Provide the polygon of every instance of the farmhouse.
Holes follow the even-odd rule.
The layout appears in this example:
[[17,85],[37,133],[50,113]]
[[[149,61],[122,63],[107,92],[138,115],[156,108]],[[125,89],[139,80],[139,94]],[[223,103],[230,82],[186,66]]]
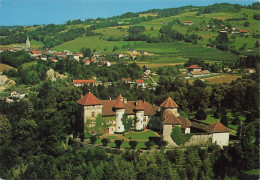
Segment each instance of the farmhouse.
[[106,130],[107,134],[121,133],[125,133],[124,116],[125,114],[127,118],[131,118],[134,126],[134,130],[140,131],[146,128],[149,122],[151,116],[155,116],[156,114],[160,113],[160,118],[162,122],[163,135],[163,139],[168,142],[172,146],[177,146],[177,144],[173,141],[171,136],[172,128],[177,126],[181,128],[184,134],[189,134],[194,129],[198,128],[207,133],[205,134],[196,136],[195,134],[189,143],[191,145],[199,143],[197,142],[207,143],[211,138],[214,144],[215,143],[221,146],[227,146],[229,141],[229,132],[227,128],[219,122],[217,122],[207,126],[200,125],[198,126],[187,119],[179,116],[178,109],[178,105],[169,97],[161,103],[160,107],[151,104],[143,100],[129,101],[120,94],[118,97],[112,100],[100,100],[90,92],[76,102],[81,110],[81,120],[83,125],[90,121],[89,127],[94,127],[96,123],[95,119],[99,113],[104,117],[115,117],[115,120],[110,121]]
[[183,21],[183,24],[186,25],[193,25],[193,22],[191,21]]
[[249,30],[240,30],[240,34],[249,35]]
[[188,67],[189,71],[201,71],[201,67],[197,65],[192,65]]
[[35,50],[31,51],[31,56],[33,57],[37,57],[42,55],[42,51],[33,51]]

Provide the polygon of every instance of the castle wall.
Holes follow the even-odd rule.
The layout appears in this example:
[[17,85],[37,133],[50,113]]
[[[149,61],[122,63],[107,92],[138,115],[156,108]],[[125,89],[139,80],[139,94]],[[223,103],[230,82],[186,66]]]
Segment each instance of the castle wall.
[[217,145],[224,146],[228,146],[229,140],[229,134],[228,132],[226,133],[213,133],[212,138],[212,142],[215,143],[215,141]]
[[100,105],[94,105],[92,106],[84,106],[84,123],[86,123],[87,119],[91,119],[92,120],[96,118],[98,114],[102,114],[102,107],[104,106]]
[[162,110],[161,119],[163,119],[168,116],[168,115],[172,113],[177,117],[179,117],[179,115],[177,111],[177,108],[169,108],[165,109],[163,108]]
[[205,145],[209,143],[209,140],[210,142],[212,138],[212,134],[203,134],[199,135],[192,135],[192,136],[189,141],[188,141],[184,144],[185,146],[196,145]]
[[172,129],[173,128],[172,125],[163,125],[163,140],[168,142],[168,145],[166,146],[171,146],[175,147],[178,146],[172,139],[171,137]]
[[118,133],[123,132],[124,132],[124,126],[122,120],[123,116],[125,113],[125,109],[117,109],[116,112],[116,123],[115,132],[120,132]]
[[142,130],[144,128],[143,123],[144,111],[136,111],[136,120],[135,129],[138,130]]

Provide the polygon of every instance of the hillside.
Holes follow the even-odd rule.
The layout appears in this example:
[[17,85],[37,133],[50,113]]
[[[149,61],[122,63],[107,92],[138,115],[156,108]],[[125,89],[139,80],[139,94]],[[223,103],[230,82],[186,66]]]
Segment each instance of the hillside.
[[[213,61],[217,61],[236,60],[240,54],[245,54],[249,52],[258,54],[259,49],[255,49],[256,43],[259,38],[259,20],[253,17],[257,14],[260,14],[260,11],[251,7],[246,7],[238,5],[226,4],[215,4],[210,6],[200,7],[187,6],[178,8],[156,9],[138,13],[126,13],[122,15],[108,18],[86,19],[85,21],[77,20],[68,21],[63,25],[56,25],[52,24],[45,26],[19,27],[15,29],[18,34],[12,36],[12,31],[1,30],[0,35],[0,47],[12,47],[15,43],[5,39],[9,36],[16,40],[12,41],[19,41],[18,45],[22,45],[25,40],[23,38],[28,34],[30,38],[32,48],[51,48],[58,51],[69,50],[73,52],[77,52],[84,48],[89,48],[105,54],[112,52],[122,53],[126,53],[128,48],[132,48],[141,51],[147,51],[155,55],[150,58],[144,59],[154,63],[177,63],[182,59],[182,63],[186,62],[188,58],[195,58]],[[219,47],[217,40],[220,31],[226,32],[228,40],[227,44],[225,48]],[[138,26],[144,27],[144,31],[139,34],[143,38],[129,38],[133,35],[129,33],[129,29]],[[169,25],[172,31],[181,34],[181,39],[172,38],[167,32],[162,33],[162,28]],[[245,30],[249,32],[248,34],[240,33],[240,30]],[[184,21],[192,21],[192,24],[185,24]]]

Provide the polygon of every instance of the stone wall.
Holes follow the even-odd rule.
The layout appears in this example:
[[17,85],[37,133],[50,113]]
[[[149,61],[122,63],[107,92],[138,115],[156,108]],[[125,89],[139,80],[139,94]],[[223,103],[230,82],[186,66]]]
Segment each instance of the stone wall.
[[194,135],[189,139],[191,140],[187,141],[184,145],[186,146],[195,145],[204,145],[208,143],[210,140],[211,142],[212,136],[212,134],[204,134],[200,135]]

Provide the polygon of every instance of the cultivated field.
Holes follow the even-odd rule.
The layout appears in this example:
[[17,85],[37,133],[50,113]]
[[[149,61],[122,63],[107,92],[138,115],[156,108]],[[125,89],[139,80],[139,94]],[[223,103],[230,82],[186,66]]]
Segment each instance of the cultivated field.
[[242,78],[242,76],[234,75],[224,75],[220,76],[217,76],[203,79],[206,81],[212,84],[225,83],[231,83],[232,81],[237,79],[238,78]]

